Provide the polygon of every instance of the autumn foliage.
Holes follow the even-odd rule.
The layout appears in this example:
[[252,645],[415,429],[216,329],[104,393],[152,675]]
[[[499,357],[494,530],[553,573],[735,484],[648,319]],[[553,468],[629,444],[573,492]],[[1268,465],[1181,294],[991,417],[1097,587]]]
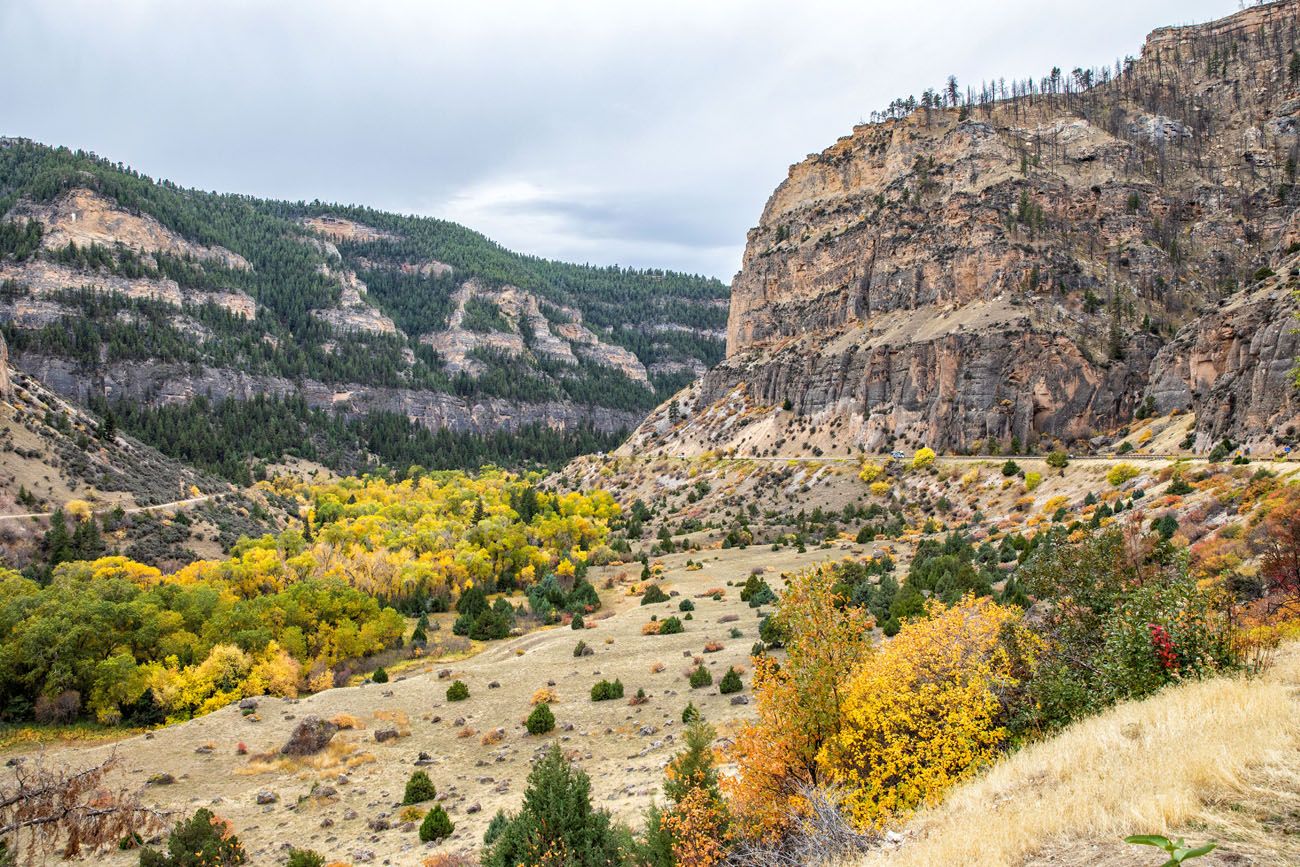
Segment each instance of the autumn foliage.
[[999,639],[1004,629],[1018,621],[1019,609],[968,596],[950,608],[932,601],[924,619],[905,623],[897,636],[877,653],[850,682],[842,709],[843,721],[839,733],[825,746],[820,757],[834,782],[849,789],[844,808],[857,826],[867,830],[923,806],[934,804],[948,789],[993,760],[1008,736],[1002,721],[1001,693],[1015,684],[1011,660]]
[[853,673],[870,654],[871,615],[860,608],[846,605],[835,589],[838,579],[832,567],[824,566],[791,577],[775,618],[786,639],[786,658],[779,667],[771,657],[756,658],[752,685],[759,719],[740,728],[729,755],[737,764],[737,774],[722,783],[741,832],[753,838],[778,839],[789,826],[792,812],[802,809],[804,787],[819,784],[823,775],[819,756],[824,746],[840,733],[843,691]]

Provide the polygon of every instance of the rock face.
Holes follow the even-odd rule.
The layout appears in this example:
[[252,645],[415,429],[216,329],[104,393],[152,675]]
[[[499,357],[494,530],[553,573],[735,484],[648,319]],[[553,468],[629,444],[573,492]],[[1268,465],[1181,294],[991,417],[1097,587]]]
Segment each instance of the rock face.
[[228,268],[245,270],[251,267],[246,259],[223,247],[202,245],[188,240],[166,228],[154,218],[131,213],[119,207],[115,202],[89,189],[72,189],[46,205],[21,203],[11,211],[9,216],[37,220],[46,228],[41,245],[50,250],[64,247],[71,243],[84,247],[94,244],[110,247],[120,244],[138,253],[149,255],[160,252],[177,257],[214,262]]
[[1297,332],[1297,315],[1300,311],[1294,289],[1300,259],[1292,259],[1294,265],[1285,270],[1286,276],[1269,279],[1255,290],[1234,298],[1217,311],[1207,314],[1179,332],[1176,338],[1162,348],[1154,362],[1148,391],[1159,411],[1188,410],[1197,413],[1197,450],[1206,450],[1225,437],[1249,446],[1262,447],[1293,441],[1300,428],[1300,408],[1295,381],[1296,358],[1300,355],[1300,336]]
[[537,422],[563,429],[574,429],[586,424],[607,433],[630,429],[641,420],[638,413],[602,407],[587,407],[568,401],[525,403],[495,398],[467,399],[443,392],[351,384],[336,385],[308,379],[296,381],[281,377],[255,375],[239,370],[159,363],[143,365],[122,362],[100,365],[91,377],[75,362],[62,357],[26,352],[15,359],[16,364],[63,396],[84,404],[102,396],[110,401],[128,400],[155,405],[182,404],[204,395],[217,403],[227,397],[246,400],[260,394],[280,398],[299,395],[312,407],[343,412],[347,417],[359,417],[378,410],[399,413],[432,429],[448,428],[456,432],[487,433],[496,430],[514,430]]
[[[647,369],[635,354],[623,347],[605,342],[584,325],[581,311],[571,307],[552,307],[553,315],[562,320],[554,324],[543,312],[541,299],[510,284],[493,289],[471,279],[461,286],[452,297],[453,309],[445,330],[421,336],[420,340],[434,348],[443,358],[448,372],[479,376],[487,366],[473,355],[478,350],[518,357],[534,352],[538,357],[568,365],[577,365],[579,357],[619,371],[630,380],[649,386]],[[466,327],[466,306],[473,299],[494,306],[501,319],[501,328],[477,332]]]
[[313,715],[307,717],[300,722],[289,739],[279,752],[284,755],[298,756],[313,755],[324,750],[339,729],[335,723],[323,720],[317,716]]
[[0,336],[0,400],[9,401],[12,396],[12,388],[9,373],[9,365],[8,348],[2,333]]
[[[1218,311],[1219,299],[1245,291],[1295,243],[1295,165],[1300,146],[1300,88],[1290,70],[1300,4],[1293,1],[1252,8],[1211,24],[1157,30],[1128,67],[1016,85],[1012,98],[980,99],[864,124],[823,152],[792,167],[750,232],[741,270],[733,282],[725,361],[647,420],[630,447],[683,451],[724,448],[769,455],[929,445],[949,449],[1077,441],[1128,422],[1156,381],[1165,406],[1181,401],[1199,412],[1198,432],[1204,439],[1230,429],[1244,437],[1286,414],[1290,401],[1256,392],[1273,384],[1293,349],[1285,318],[1286,292],[1275,287],[1269,307],[1237,302]],[[1160,350],[1174,336],[1219,367],[1214,395],[1230,390],[1236,410],[1208,406],[1210,391],[1179,387],[1177,349]],[[1231,329],[1271,310],[1281,324],[1246,340]]]

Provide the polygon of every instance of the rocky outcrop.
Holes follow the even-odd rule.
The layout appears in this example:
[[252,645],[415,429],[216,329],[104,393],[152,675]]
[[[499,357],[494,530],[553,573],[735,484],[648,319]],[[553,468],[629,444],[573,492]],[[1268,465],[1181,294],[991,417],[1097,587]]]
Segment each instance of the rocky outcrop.
[[1286,276],[1269,279],[1257,289],[1234,298],[1180,331],[1158,354],[1152,365],[1148,390],[1158,411],[1188,410],[1196,414],[1196,449],[1206,450],[1225,437],[1256,449],[1271,449],[1282,443],[1294,442],[1300,430],[1300,406],[1296,386],[1296,360],[1300,355],[1300,336],[1297,332],[1299,307],[1294,288],[1299,270],[1286,268]]
[[511,430],[538,423],[569,431],[587,424],[601,431],[615,432],[632,428],[641,420],[637,413],[560,401],[525,403],[494,398],[466,399],[442,392],[348,384],[333,385],[309,379],[299,380],[250,374],[244,371],[177,364],[106,363],[89,373],[79,365],[64,358],[32,352],[16,357],[16,364],[66,398],[83,403],[102,397],[113,403],[121,399],[151,405],[183,404],[201,396],[217,401],[229,398],[244,400],[263,395],[280,398],[299,395],[311,406],[357,417],[379,411],[399,413],[431,429],[448,428],[457,432],[489,433],[498,429]]
[[[581,312],[574,308],[549,306],[558,321],[553,323],[543,311],[541,299],[512,285],[490,288],[475,280],[468,280],[453,295],[453,308],[446,330],[424,335],[419,339],[438,351],[448,372],[480,376],[487,366],[474,356],[477,350],[517,357],[530,354],[562,364],[577,365],[580,357],[597,364],[615,369],[633,381],[649,386],[648,372],[637,356],[622,346],[606,343],[584,325]],[[472,330],[466,326],[466,304],[474,298],[496,307],[501,319],[501,327],[488,330]]]
[[360,241],[391,240],[397,236],[350,219],[327,215],[305,218],[302,222],[309,230],[333,241]]
[[7,345],[2,333],[0,333],[0,400],[9,401],[12,397],[12,389],[9,371],[9,357]]
[[338,280],[341,287],[340,297],[336,305],[330,308],[313,310],[312,315],[341,332],[355,331],[394,335],[399,332],[392,319],[370,304],[365,297],[367,287],[353,271],[345,268],[336,270],[322,264],[321,270],[324,275]]
[[243,257],[223,247],[202,245],[186,239],[167,228],[151,216],[131,213],[112,200],[92,190],[81,188],[70,190],[48,203],[21,202],[9,213],[8,217],[32,219],[40,221],[45,229],[41,245],[47,249],[60,249],[72,242],[81,247],[96,244],[110,248],[120,244],[140,254],[166,253],[173,256],[213,262],[232,269],[247,269],[251,267]]
[[0,263],[0,282],[13,281],[26,287],[32,295],[39,297],[55,295],[61,292],[88,289],[99,292],[120,294],[130,298],[156,301],[176,306],[213,304],[248,320],[256,317],[256,301],[245,293],[234,289],[206,291],[180,286],[173,280],[141,277],[131,278],[99,272],[86,272],[43,259],[32,259],[21,263],[7,262]]
[[[1300,3],[1291,1],[1252,8],[1213,24],[1159,30],[1150,36],[1140,58],[1116,76],[1109,70],[1018,86],[1017,96],[916,112],[854,128],[852,134],[794,166],[767,203],[732,286],[725,361],[674,403],[697,414],[666,431],[659,416],[643,432],[666,448],[732,448],[763,454],[799,453],[823,436],[826,448],[878,450],[898,446],[967,449],[991,438],[1007,444],[1081,440],[1129,422],[1143,398],[1160,345],[1217,308],[1220,297],[1252,282],[1295,234],[1295,157],[1300,151],[1300,90],[1289,71]],[[1252,382],[1274,382],[1290,342],[1274,330],[1275,345],[1235,353],[1224,345],[1208,351],[1244,365],[1231,377],[1238,400],[1255,401]],[[1205,430],[1265,424],[1280,407],[1240,420],[1205,421]]]

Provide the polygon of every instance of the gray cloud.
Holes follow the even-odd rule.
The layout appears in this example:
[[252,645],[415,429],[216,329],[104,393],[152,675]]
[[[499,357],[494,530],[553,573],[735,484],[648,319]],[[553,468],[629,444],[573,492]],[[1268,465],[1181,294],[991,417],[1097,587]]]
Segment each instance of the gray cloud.
[[323,0],[221,2],[157,0],[6,0],[0,4],[0,133],[88,149],[187,185],[276,197],[336,200],[457,219],[516,250],[579,261],[670,267],[730,277],[738,267],[744,236],[789,165],[822,148],[894,97],[938,86],[950,71],[963,80],[1040,75],[1052,67],[1101,64],[1138,51],[1145,33],[1157,25],[1205,20],[1236,9],[1233,0],[1096,0],[1088,4],[1007,0],[985,5],[942,0],[783,3],[776,0],[670,0],[600,3],[583,0],[482,0],[474,3]]

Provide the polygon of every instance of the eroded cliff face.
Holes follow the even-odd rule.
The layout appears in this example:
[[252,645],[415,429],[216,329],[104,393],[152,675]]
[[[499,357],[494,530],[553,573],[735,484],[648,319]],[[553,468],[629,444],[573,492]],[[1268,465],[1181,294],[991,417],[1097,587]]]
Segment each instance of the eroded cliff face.
[[38,353],[23,353],[14,359],[16,365],[64,397],[83,404],[102,399],[112,402],[125,400],[153,406],[183,404],[202,396],[216,403],[228,398],[247,400],[260,395],[281,398],[299,396],[314,408],[340,412],[351,419],[379,411],[401,414],[434,430],[445,428],[458,432],[488,433],[542,423],[563,431],[586,425],[608,433],[628,429],[641,420],[639,414],[609,408],[585,406],[569,401],[522,402],[491,398],[469,399],[445,393],[418,389],[381,387],[359,384],[330,384],[311,379],[293,380],[281,377],[251,374],[241,370],[169,363],[147,364],[111,363],[98,366],[90,375],[79,364],[61,357]]
[[1268,449],[1280,442],[1292,443],[1300,429],[1300,400],[1295,383],[1296,358],[1300,355],[1300,335],[1297,331],[1299,307],[1295,293],[1300,271],[1300,257],[1290,257],[1279,275],[1265,280],[1253,290],[1235,297],[1218,309],[1197,319],[1161,349],[1152,366],[1149,390],[1158,411],[1189,410],[1196,413],[1196,450],[1207,450],[1225,437],[1250,447]]
[[[1172,396],[1171,356],[1159,350],[1232,294],[1246,292],[1260,269],[1276,262],[1293,241],[1300,88],[1291,72],[1300,3],[1292,1],[1253,8],[1208,25],[1162,29],[1150,35],[1139,59],[1118,73],[1096,73],[1091,87],[1045,78],[1028,95],[956,108],[919,109],[907,117],[857,127],[833,146],[795,166],[767,203],[732,286],[726,361],[678,399],[671,430],[655,430],[664,413],[639,433],[642,447],[657,436],[664,448],[736,448],[756,454],[794,453],[811,444],[830,452],[920,445],[963,450],[993,439],[1003,444],[1083,440],[1128,422],[1155,380]],[[1275,385],[1288,339],[1278,329],[1276,345],[1240,356],[1234,394]],[[1204,436],[1275,418],[1273,410],[1242,414],[1217,410],[1203,413]],[[722,402],[737,411],[717,430],[705,410]],[[1184,402],[1201,411],[1209,391]]]

